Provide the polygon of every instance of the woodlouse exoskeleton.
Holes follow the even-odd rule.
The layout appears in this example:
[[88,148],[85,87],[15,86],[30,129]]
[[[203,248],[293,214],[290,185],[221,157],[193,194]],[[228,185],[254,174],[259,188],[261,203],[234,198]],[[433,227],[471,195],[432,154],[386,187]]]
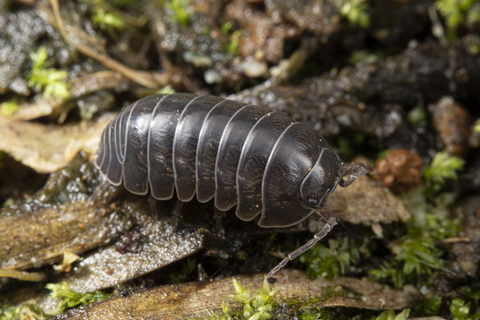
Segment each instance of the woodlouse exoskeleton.
[[[123,109],[110,123],[104,131],[97,154],[96,165],[111,184],[118,186],[122,183],[128,191],[141,195],[148,194],[149,187],[153,197],[160,200],[172,199],[175,189],[179,201],[190,201],[196,193],[199,202],[206,202],[215,197],[215,207],[224,212],[236,205],[236,214],[241,220],[249,221],[261,214],[258,224],[262,227],[287,227],[297,224],[316,212],[326,223],[322,230],[310,241],[293,252],[269,273],[269,278],[288,262],[307,250],[328,233],[336,223],[333,213],[320,211],[326,206],[328,194],[334,191],[337,185],[347,187],[365,171],[363,163],[346,167],[324,137],[303,123],[295,122],[287,116],[260,106],[249,105],[212,96],[197,96],[185,93],[166,95],[153,95],[142,99]],[[347,170],[352,174],[346,181],[342,177]]]

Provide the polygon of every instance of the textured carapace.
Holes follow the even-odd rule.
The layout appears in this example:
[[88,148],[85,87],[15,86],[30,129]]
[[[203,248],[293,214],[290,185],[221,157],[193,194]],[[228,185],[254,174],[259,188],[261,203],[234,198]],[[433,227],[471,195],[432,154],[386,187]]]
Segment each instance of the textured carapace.
[[164,200],[172,198],[175,188],[178,199],[189,202],[195,195],[200,202],[206,202],[215,197],[215,206],[223,212],[236,205],[236,215],[243,220],[251,220],[261,213],[259,225],[263,227],[287,227],[298,223],[306,218],[326,202],[326,196],[334,190],[339,181],[342,162],[324,138],[305,124],[294,121],[282,113],[273,112],[266,108],[210,96],[197,97],[191,94],[180,93],[168,95],[152,95],[138,101],[122,110],[104,131],[95,164],[113,185],[123,184],[128,191],[142,195],[147,194],[149,190],[154,198]]
[[[123,184],[128,191],[141,195],[147,194],[149,190],[154,198],[161,200],[172,199],[175,190],[180,201],[189,201],[196,195],[199,202],[206,202],[215,197],[215,207],[225,212],[236,205],[236,214],[240,219],[248,221],[261,214],[258,224],[263,227],[288,227],[298,223],[325,207],[328,195],[339,185],[346,187],[364,172],[362,167],[346,181],[341,178],[345,172],[342,161],[323,137],[305,124],[294,121],[286,115],[262,107],[210,96],[199,96],[184,93],[151,95],[138,101],[123,109],[104,131],[97,155],[96,165],[112,185]],[[333,217],[329,229],[335,224]]]

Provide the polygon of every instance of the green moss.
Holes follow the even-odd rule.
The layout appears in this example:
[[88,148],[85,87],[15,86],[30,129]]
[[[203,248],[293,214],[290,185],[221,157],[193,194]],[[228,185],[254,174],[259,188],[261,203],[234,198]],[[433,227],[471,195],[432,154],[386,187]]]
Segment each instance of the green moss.
[[383,312],[378,316],[377,317],[373,317],[372,320],[407,320],[410,313],[410,309],[405,309],[400,312],[400,313],[396,315],[394,311],[395,310],[391,310]]
[[39,91],[43,91],[44,96],[47,97],[52,96],[58,98],[65,99],[70,96],[69,89],[69,85],[64,80],[69,75],[66,71],[49,68],[47,68],[48,65],[46,61],[47,57],[47,53],[46,48],[42,46],[35,53],[31,53],[30,56],[33,62],[33,66],[28,77],[28,85]]
[[427,122],[427,115],[423,102],[419,102],[408,114],[408,121],[412,124],[416,126],[422,127],[426,126]]
[[474,124],[474,130],[476,133],[480,133],[480,119],[477,119]]
[[250,287],[245,288],[239,284],[237,280],[233,277],[233,286],[236,294],[227,297],[240,303],[242,307],[233,309],[227,306],[223,300],[222,303],[222,313],[218,314],[212,314],[212,316],[200,319],[216,319],[223,320],[236,318],[237,319],[247,319],[252,320],[269,319],[273,317],[272,313],[275,303],[277,303],[277,297],[276,299],[277,290],[271,290],[267,278],[265,277],[262,287],[259,291],[253,292]]
[[467,12],[467,19],[466,19],[468,24],[476,24],[480,23],[480,6],[478,2],[476,4],[469,8],[469,9]]
[[157,94],[170,94],[175,93],[175,90],[169,85],[166,86],[160,89],[155,92]]
[[103,8],[99,8],[97,9],[95,14],[92,18],[92,22],[97,25],[98,25],[101,30],[106,31],[110,31],[114,29],[121,30],[125,28],[125,22],[120,17],[113,13],[106,12]]
[[233,32],[231,32],[231,28],[233,27],[233,23],[228,21],[229,22],[224,22],[221,27],[221,31],[224,36],[225,37],[229,39],[229,40],[226,46],[226,51],[231,54],[235,56],[239,54],[238,48],[240,39],[244,31],[240,30],[236,30]]
[[464,296],[475,302],[477,305],[480,300],[480,292],[477,287],[477,290],[473,290],[473,288],[466,286],[462,287],[461,286],[460,290]]
[[195,259],[190,260],[189,258],[188,258],[186,263],[182,266],[182,270],[181,271],[177,273],[173,273],[169,275],[171,284],[172,283],[182,283],[192,279],[192,273],[195,269],[197,265]]
[[50,294],[51,298],[59,298],[60,300],[53,312],[53,314],[57,315],[62,313],[67,309],[75,307],[79,305],[86,305],[91,303],[100,301],[111,297],[111,294],[107,294],[101,291],[96,291],[92,293],[79,293],[69,289],[68,284],[64,282],[60,284],[56,284],[50,283],[46,285],[46,288],[52,291]]
[[94,25],[99,27],[102,31],[106,31],[110,33],[116,30],[121,30],[125,28],[126,24],[124,20],[116,13],[111,11],[121,12],[114,8],[120,8],[128,6],[130,8],[134,7],[141,6],[142,0],[135,2],[131,0],[81,0],[89,6],[92,13],[91,21]]
[[130,6],[140,5],[144,2],[143,1],[133,0],[106,0],[113,6],[119,8]]
[[352,54],[349,59],[349,63],[356,65],[357,63],[374,64],[380,61],[380,60],[384,58],[384,54],[380,52],[374,52],[366,50],[357,50],[352,52]]
[[314,320],[318,319],[327,320],[331,320],[335,319],[331,313],[326,309],[314,310],[306,309],[308,310],[303,310],[298,317],[299,320]]
[[368,4],[366,0],[335,0],[334,2],[339,10],[340,14],[347,19],[352,26],[358,25],[363,28],[367,28],[370,23],[370,19],[369,15],[366,11],[368,8]]
[[456,298],[458,299],[453,299],[450,305],[450,311],[453,315],[453,320],[476,320],[480,319],[480,312],[478,312],[472,315],[470,313],[470,302],[466,303],[465,302],[464,300],[460,299]]
[[424,299],[421,304],[415,307],[414,314],[423,317],[430,317],[439,315],[441,307],[442,302],[442,298],[438,296],[433,296],[432,298]]
[[[473,37],[466,39],[466,40],[465,44],[468,52],[473,55],[477,55],[480,51],[480,47],[478,42],[476,36],[471,36]],[[471,38],[473,38],[474,39],[472,42]]]
[[456,31],[459,25],[467,22],[472,24],[480,22],[480,7],[474,5],[479,2],[476,0],[437,0],[435,4],[440,14],[444,17],[447,31],[447,38],[452,39],[456,39]]
[[18,100],[16,99],[12,99],[12,100],[1,103],[0,104],[0,114],[3,116],[8,117],[18,110]]
[[307,264],[307,274],[313,278],[316,278],[320,276],[332,279],[346,272],[352,263],[358,263],[360,260],[360,256],[370,256],[367,247],[368,241],[365,237],[361,244],[355,243],[347,237],[345,237],[340,241],[333,239],[328,239],[329,246],[327,247],[321,244],[317,244],[312,248],[300,257],[300,262]]
[[[12,197],[8,198],[7,198],[3,204],[2,203],[1,207],[7,207],[15,203],[15,202],[14,198],[10,198]],[[0,162],[0,167],[2,166]],[[0,154],[1,156],[1,151]]]
[[424,180],[427,186],[426,192],[428,196],[437,192],[445,185],[446,179],[451,179],[455,180],[457,177],[456,171],[461,170],[463,167],[465,162],[462,158],[454,156],[449,156],[446,151],[441,151],[436,154],[431,164],[425,167],[423,174]]
[[396,289],[401,289],[405,283],[411,283],[419,286],[426,283],[433,270],[439,270],[443,268],[444,260],[440,257],[444,252],[435,246],[434,238],[427,234],[423,235],[418,235],[408,234],[402,237],[398,245],[392,244],[394,253],[394,261],[385,261],[383,265],[379,268],[370,270],[369,275],[371,280],[381,282],[392,283]]
[[459,230],[459,224],[458,220],[446,218],[448,207],[452,204],[451,197],[447,194],[443,194],[432,200],[434,204],[428,204],[422,188],[418,188],[402,197],[407,208],[413,217],[407,229],[406,234],[396,241],[390,242],[389,247],[393,254],[393,259],[384,261],[383,265],[378,268],[369,270],[370,280],[391,283],[398,289],[402,288],[405,283],[410,283],[419,286],[426,283],[433,270],[442,270],[445,261],[441,258],[443,251],[434,244],[448,237],[456,236]]
[[365,135],[352,131],[348,131],[338,137],[336,141],[336,144],[338,148],[338,153],[342,159],[347,160],[353,158],[355,154],[355,150],[357,150],[364,143],[366,139]]
[[376,162],[382,159],[386,158],[386,156],[393,150],[391,149],[384,149],[386,150],[382,150],[377,154],[376,161]]
[[111,294],[107,294],[101,291],[96,291],[92,293],[79,293],[69,289],[68,285],[64,281],[60,284],[49,283],[45,287],[53,292],[50,293],[50,298],[57,299],[57,304],[55,308],[48,312],[44,311],[41,307],[36,304],[28,302],[18,307],[16,306],[0,306],[0,320],[32,319],[49,319],[62,313],[66,310],[81,305],[85,305],[106,299],[112,296]]
[[168,15],[171,19],[173,21],[177,24],[186,26],[189,24],[193,11],[190,5],[190,0],[167,0],[165,4],[165,8],[167,9]]
[[275,318],[275,314],[279,311],[283,313],[284,308],[287,307],[292,314],[296,314],[298,318],[306,320],[315,319],[333,320],[335,318],[328,309],[312,309],[311,306],[328,300],[335,297],[360,298],[357,293],[347,290],[335,290],[330,287],[324,288],[324,294],[305,299],[299,298],[285,301],[277,296],[277,290],[271,290],[267,279],[265,278],[261,289],[257,291],[252,291],[250,287],[245,288],[238,283],[236,279],[233,279],[233,286],[236,294],[227,296],[227,297],[240,303],[240,307],[231,308],[222,301],[221,310],[214,312],[210,310],[210,316],[201,318],[189,318],[192,319],[216,320],[239,319],[246,319],[250,320],[269,319]]
[[12,307],[0,306],[0,320],[17,320],[29,319],[27,320],[36,319],[47,319],[51,318],[56,315],[51,314],[47,314],[41,307],[36,304],[32,303],[26,303],[19,307]]
[[377,269],[370,270],[369,273],[371,280],[376,281],[393,283],[394,288],[401,289],[405,283],[422,283],[426,281],[433,270],[437,270],[443,268],[444,262],[440,257],[442,253],[434,244],[433,239],[428,236],[407,234],[406,236],[402,237],[398,245],[392,244],[392,249],[395,253],[395,257],[394,261],[385,261],[383,266]]

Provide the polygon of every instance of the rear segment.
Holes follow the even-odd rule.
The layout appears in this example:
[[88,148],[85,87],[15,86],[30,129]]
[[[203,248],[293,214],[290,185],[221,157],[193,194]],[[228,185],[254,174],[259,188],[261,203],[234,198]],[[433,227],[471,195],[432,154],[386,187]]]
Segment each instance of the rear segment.
[[[95,165],[108,180],[112,184],[117,186],[122,183],[123,175],[123,160],[125,139],[125,135],[122,142],[121,130],[121,125],[125,126],[127,124],[122,122],[123,118],[128,119],[131,109],[139,102],[137,101],[122,110],[109,124],[104,130],[102,136],[98,151],[97,152],[97,157],[95,161]],[[123,152],[122,149],[122,144],[123,142]]]

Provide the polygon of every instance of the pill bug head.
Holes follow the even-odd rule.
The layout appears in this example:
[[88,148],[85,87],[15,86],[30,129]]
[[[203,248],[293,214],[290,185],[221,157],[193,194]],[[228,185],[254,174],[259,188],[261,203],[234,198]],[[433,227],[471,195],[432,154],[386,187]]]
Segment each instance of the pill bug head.
[[333,192],[339,183],[345,171],[342,167],[342,161],[332,149],[328,148],[324,148],[314,166],[310,171],[301,184],[300,193],[301,202],[306,206],[317,209],[322,209],[326,206],[328,195]]

